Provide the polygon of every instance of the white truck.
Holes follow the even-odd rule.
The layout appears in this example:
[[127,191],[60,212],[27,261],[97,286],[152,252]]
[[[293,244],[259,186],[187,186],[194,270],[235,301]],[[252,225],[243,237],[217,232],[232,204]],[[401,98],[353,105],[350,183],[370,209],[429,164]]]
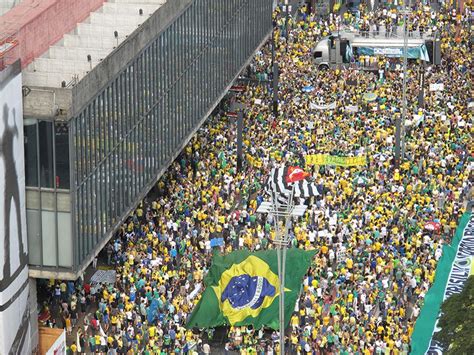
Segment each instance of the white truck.
[[[319,69],[327,69],[335,67],[349,65],[354,57],[362,55],[372,56],[403,57],[404,43],[403,37],[388,37],[377,35],[362,35],[349,32],[342,32],[339,34],[333,34],[320,40],[315,47],[312,53],[315,63]],[[408,59],[419,59],[436,64],[440,63],[439,39],[433,39],[432,37],[418,38],[409,37],[407,44]]]

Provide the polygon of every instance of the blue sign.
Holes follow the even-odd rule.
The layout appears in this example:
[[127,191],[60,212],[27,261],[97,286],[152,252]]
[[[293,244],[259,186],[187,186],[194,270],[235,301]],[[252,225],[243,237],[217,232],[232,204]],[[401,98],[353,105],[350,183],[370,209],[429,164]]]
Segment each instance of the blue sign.
[[224,244],[224,239],[222,238],[213,238],[215,239],[211,239],[210,242],[211,247],[216,247],[223,246]]

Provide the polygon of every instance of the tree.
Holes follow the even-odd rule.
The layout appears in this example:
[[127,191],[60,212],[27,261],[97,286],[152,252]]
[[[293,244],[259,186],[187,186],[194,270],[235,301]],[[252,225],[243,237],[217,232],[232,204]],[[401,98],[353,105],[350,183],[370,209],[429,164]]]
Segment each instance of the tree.
[[440,342],[446,350],[445,354],[449,355],[453,354],[474,354],[474,276],[470,276],[467,281],[464,288],[461,293],[453,295],[444,301],[441,307],[442,313],[437,326],[442,330],[434,335],[434,339]]

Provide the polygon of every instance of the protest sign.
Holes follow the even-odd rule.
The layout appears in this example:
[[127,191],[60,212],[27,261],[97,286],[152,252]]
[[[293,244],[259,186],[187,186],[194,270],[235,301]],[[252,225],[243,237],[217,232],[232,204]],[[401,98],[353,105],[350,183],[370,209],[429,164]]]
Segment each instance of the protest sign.
[[305,159],[307,166],[318,165],[329,165],[350,167],[351,166],[361,166],[366,164],[366,155],[361,156],[351,157],[337,156],[333,156],[326,154],[315,154],[313,155],[307,155]]

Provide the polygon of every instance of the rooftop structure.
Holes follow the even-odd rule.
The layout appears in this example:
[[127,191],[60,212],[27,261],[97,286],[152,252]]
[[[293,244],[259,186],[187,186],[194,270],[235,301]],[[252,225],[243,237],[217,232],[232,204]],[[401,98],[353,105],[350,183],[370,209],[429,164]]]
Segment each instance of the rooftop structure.
[[27,66],[23,73],[23,79],[24,85],[30,86],[60,88],[73,86],[87,74],[116,48],[135,30],[166,2],[166,0],[114,0],[102,4],[104,5],[92,13],[84,22],[78,24],[74,30],[64,35],[62,39],[49,48],[47,52]]

